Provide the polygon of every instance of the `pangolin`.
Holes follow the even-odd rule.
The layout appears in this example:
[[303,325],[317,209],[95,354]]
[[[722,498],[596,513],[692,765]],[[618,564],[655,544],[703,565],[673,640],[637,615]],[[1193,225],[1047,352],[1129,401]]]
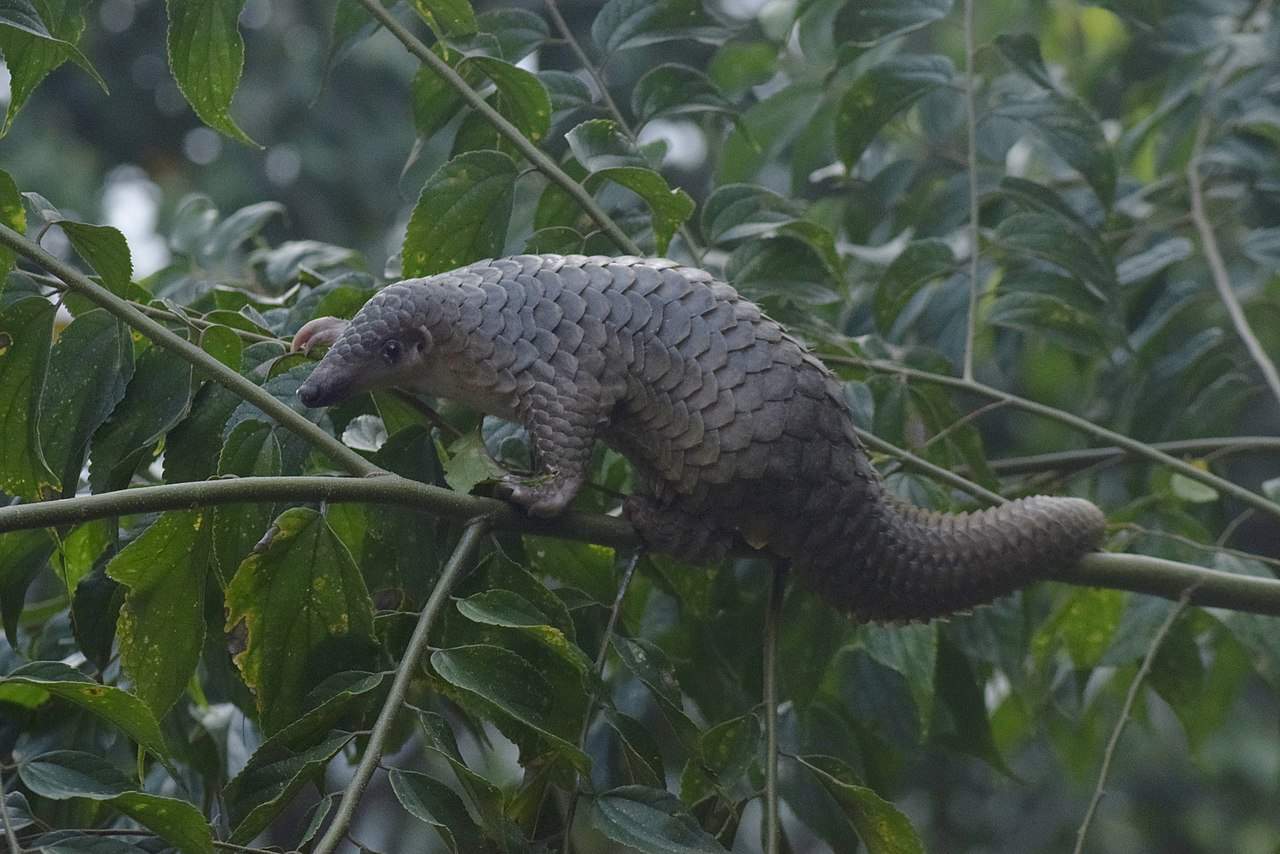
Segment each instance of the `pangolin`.
[[692,562],[714,561],[742,542],[786,561],[797,577],[833,605],[859,618],[880,621],[922,620],[973,608],[1066,567],[1100,543],[1106,519],[1093,504],[1078,498],[1036,496],[969,514],[946,514],[909,506],[888,492],[863,449],[836,377],[754,304],[704,270],[660,258],[526,255],[483,261],[449,272],[387,285],[348,322],[319,317],[299,330],[293,346],[332,345],[297,393],[307,407],[327,406],[360,391],[390,386],[452,399],[526,427],[538,468],[537,477],[505,479],[505,495],[534,516],[552,516],[563,511],[583,485],[595,442],[600,439],[632,462],[638,486],[623,510],[648,548]]

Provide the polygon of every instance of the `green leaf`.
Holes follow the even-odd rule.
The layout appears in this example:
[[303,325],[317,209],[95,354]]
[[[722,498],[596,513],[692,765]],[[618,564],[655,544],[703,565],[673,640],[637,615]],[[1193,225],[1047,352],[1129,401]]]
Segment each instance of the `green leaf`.
[[1044,63],[1039,42],[1035,36],[1025,33],[1012,34],[1003,33],[996,36],[994,43],[996,48],[1008,62],[1028,79],[1047,90],[1057,90]]
[[0,12],[0,51],[10,72],[10,98],[0,136],[7,133],[20,110],[46,76],[70,59],[91,76],[103,91],[107,91],[106,83],[77,45],[85,25],[80,0],[7,0]]
[[405,277],[416,277],[451,270],[473,261],[501,255],[511,214],[517,170],[515,163],[507,156],[495,151],[473,151],[460,155],[444,165],[425,184],[409,223],[402,251]]
[[747,240],[734,250],[725,266],[725,276],[745,295],[754,300],[775,299],[802,307],[829,304],[841,298],[830,286],[834,283],[833,272],[821,254],[809,242],[790,235],[781,235],[777,237]]
[[161,438],[185,416],[190,408],[193,380],[193,367],[184,360],[176,358],[163,348],[151,347],[137,360],[136,369],[123,397],[106,422],[94,434],[91,445],[90,480],[92,491],[98,493],[120,489],[128,484],[134,472]]
[[234,829],[229,840],[235,844],[247,844],[269,826],[274,818],[287,807],[292,799],[302,787],[319,776],[332,758],[355,738],[354,734],[337,732],[312,745],[292,745],[284,736],[270,738],[259,747],[236,777],[228,783],[223,792],[229,823]]
[[574,157],[588,173],[615,167],[645,167],[650,165],[642,153],[627,137],[614,121],[605,119],[593,119],[579,124],[564,135]]
[[199,809],[187,801],[136,791],[120,795],[110,801],[113,806],[186,854],[214,854],[212,829]]
[[640,784],[659,788],[666,785],[666,780],[662,755],[655,738],[648,728],[632,717],[605,707],[602,718],[617,735],[623,748],[623,757],[632,781]]
[[236,394],[217,384],[207,382],[195,396],[188,416],[167,434],[164,461],[164,477],[168,483],[202,480],[215,475],[218,459],[224,440],[223,436],[224,426],[230,416],[242,403]]
[[666,791],[642,786],[626,786],[602,793],[592,801],[591,825],[616,843],[647,854],[723,854],[727,850],[702,828],[680,800]]
[[136,788],[136,784],[114,765],[96,754],[72,750],[56,750],[35,756],[20,763],[17,769],[23,781],[36,795],[57,800],[79,797],[95,800],[108,800]]
[[525,137],[535,143],[541,142],[549,131],[551,112],[551,102],[549,94],[535,74],[500,59],[483,56],[466,57],[460,65],[478,68],[498,89],[498,111],[520,130]]
[[30,500],[37,500],[57,490],[57,478],[48,465],[42,452],[38,419],[46,376],[55,310],[50,302],[42,298],[26,298],[0,308],[0,487],[4,492]]
[[1173,493],[1180,498],[1190,503],[1199,504],[1212,503],[1218,501],[1220,497],[1217,489],[1176,472],[1170,476],[1170,487]]
[[439,33],[449,36],[462,36],[477,32],[477,20],[469,0],[413,0],[412,4],[415,9],[430,26]]
[[956,260],[948,244],[941,239],[930,238],[911,242],[888,266],[876,286],[874,308],[877,325],[882,332],[888,333],[901,313],[924,286],[947,276],[955,271]]
[[470,620],[491,625],[520,628],[548,625],[548,618],[530,602],[512,591],[497,589],[492,589],[455,602],[458,611]]
[[610,644],[625,667],[648,688],[660,702],[660,707],[678,736],[683,740],[691,742],[697,737],[698,728],[683,710],[682,693],[673,667],[662,650],[646,640],[614,634],[610,638]]
[[132,681],[135,692],[160,719],[184,691],[198,663],[204,639],[204,596],[209,546],[208,517],[197,511],[169,511],[114,557],[105,569],[109,576],[130,588],[116,628],[122,665]]
[[672,237],[681,224],[692,215],[696,207],[692,198],[681,188],[672,189],[662,175],[647,168],[635,167],[614,167],[602,169],[593,173],[587,178],[586,187],[593,191],[604,181],[611,181],[627,188],[640,197],[651,209],[657,254],[661,255],[665,253]]
[[1109,207],[1115,198],[1117,168],[1114,155],[1102,132],[1097,119],[1087,105],[1077,99],[1050,93],[1041,98],[1009,100],[996,106],[990,114],[1019,123],[1038,135],[1050,149],[1084,176],[1104,206]]
[[977,756],[1008,777],[1013,775],[996,744],[984,699],[982,688],[967,657],[953,644],[944,640],[938,645],[936,680],[939,711],[936,717],[946,716],[948,727],[935,720],[934,730],[936,739],[951,749]]
[[105,574],[105,564],[98,564],[76,584],[72,600],[71,619],[77,645],[90,663],[100,671],[105,670],[115,653],[114,643],[119,611],[123,606],[126,589]]
[[450,851],[456,854],[467,854],[484,850],[488,847],[461,799],[448,786],[425,774],[393,768],[388,772],[388,779],[397,798],[406,811],[419,820],[433,826]]
[[255,691],[263,731],[272,734],[297,718],[309,688],[339,670],[363,669],[372,649],[372,604],[360,573],[343,543],[315,510],[294,507],[279,516],[259,547],[242,564],[226,590],[228,632],[243,620],[247,633],[246,647],[235,659],[247,684]]
[[1102,255],[1092,236],[1069,227],[1057,217],[1038,213],[1016,213],[1004,219],[996,230],[996,241],[1007,249],[1048,261],[1073,274],[1101,300],[1114,291],[1116,280],[1114,269],[1109,260]]
[[[22,234],[26,233],[26,212],[22,196],[8,171],[0,170],[0,223]],[[4,288],[4,283],[16,260],[16,256],[13,250],[7,247],[0,247],[0,293]],[[3,53],[3,36],[0,34],[0,53]]]
[[873,67],[857,78],[841,97],[835,120],[836,147],[842,161],[852,170],[877,133],[896,116],[906,110],[927,93],[950,82],[954,73],[950,60],[943,56],[907,54],[891,58]]
[[552,110],[552,123],[558,122],[568,114],[578,109],[591,106],[593,102],[592,90],[581,78],[567,72],[555,70],[538,71],[538,77],[549,94]]
[[860,47],[869,47],[924,27],[947,16],[952,6],[951,0],[859,0],[859,2],[842,4],[841,12],[837,15],[834,26],[837,43],[848,43]]
[[476,485],[487,480],[493,480],[501,477],[506,473],[490,456],[484,446],[483,439],[479,433],[470,433],[453,440],[448,449],[448,458],[443,462],[444,478],[451,489],[463,494],[469,494]]
[[550,36],[548,25],[539,14],[520,8],[498,8],[481,13],[476,20],[480,31],[494,36],[498,41],[502,57],[510,63],[518,62],[540,47]]
[[132,262],[128,246],[123,234],[113,227],[89,224],[67,220],[57,222],[82,258],[98,273],[109,290],[118,296],[128,296],[132,275]]
[[[269,501],[217,507],[212,510],[212,535],[213,555],[224,580],[232,576],[242,560],[246,557],[268,529],[274,514],[273,506]],[[255,476],[276,476],[282,474],[282,451],[273,425],[255,420],[245,420],[234,428],[223,446],[218,465],[218,475]]]
[[532,254],[559,254],[564,255],[579,254],[583,251],[584,237],[574,229],[562,226],[555,226],[536,230],[525,243],[525,252]]
[[728,37],[729,31],[706,13],[701,0],[609,0],[598,14],[592,26],[591,33],[593,41],[606,56],[619,51],[673,40],[692,39],[718,45]]
[[[414,76],[411,86],[412,104],[415,128],[422,137],[428,138],[444,128],[458,113],[465,103],[460,93],[440,75],[427,65],[422,65]],[[444,43],[438,42],[430,49],[438,56],[453,66],[469,85],[475,88],[483,80],[478,67],[466,63],[458,54],[449,52]]]
[[856,783],[856,776],[841,760],[827,756],[796,756],[796,761],[811,772],[829,794],[839,803],[869,854],[923,854],[924,846],[907,818],[891,803],[881,798],[871,789]]
[[244,0],[167,0],[169,22],[166,45],[170,67],[179,88],[200,119],[207,125],[235,140],[253,146],[258,146],[231,118],[229,109],[241,76],[244,59],[244,44],[236,24],[244,6]]
[[736,95],[754,86],[761,85],[773,77],[777,70],[778,46],[766,41],[732,41],[721,45],[712,58],[708,67],[708,75],[720,89]]
[[539,733],[579,766],[584,767],[588,759],[571,743],[577,732],[569,732],[555,709],[559,701],[542,675],[523,659],[504,648],[485,644],[477,644],[436,651],[431,658],[432,667],[441,678],[452,685],[481,698],[512,718]]
[[42,529],[0,533],[0,615],[3,619],[5,633],[11,647],[18,648],[18,621],[24,607],[27,590],[40,571],[47,565],[55,545],[48,532]]
[[1181,237],[1173,237],[1155,244],[1141,252],[1119,261],[1116,267],[1116,277],[1121,285],[1134,284],[1155,275],[1171,265],[1190,257],[1194,254],[1194,247],[1188,239]]
[[51,352],[45,390],[41,401],[40,432],[44,455],[51,469],[60,477],[63,498],[73,495],[78,483],[90,437],[105,421],[123,397],[134,370],[134,353],[130,332],[123,323],[103,309],[95,309],[78,316],[62,331]]
[[26,664],[0,679],[0,700],[9,699],[13,690],[23,686],[34,687],[75,704],[121,729],[142,747],[157,757],[168,757],[168,751],[156,719],[146,704],[140,699],[118,688],[99,684],[76,670],[59,662],[42,661]]
[[637,81],[632,91],[632,110],[639,122],[643,123],[658,116],[710,112],[733,113],[734,108],[707,75],[694,68],[678,64],[664,64],[652,69]]
[[751,184],[727,184],[716,188],[704,203],[701,215],[701,227],[708,240],[714,244],[748,238],[775,231],[779,226],[796,220],[803,212],[798,204],[765,187]]
[[865,627],[857,643],[872,659],[902,675],[915,703],[922,734],[927,735],[930,723],[935,688],[934,683],[938,641],[936,623],[889,627],[871,624]]
[[[1101,325],[1096,302],[1090,298],[1087,305],[1078,299],[1069,299],[1062,296],[1074,292],[1074,281],[1049,274],[1037,275],[1030,272],[1018,272],[1002,280],[1000,290],[985,319],[990,325],[1019,329],[1038,334],[1082,355],[1096,355],[1106,349],[1110,340]],[[1052,287],[1054,283],[1060,284],[1057,294],[1015,290],[1032,284],[1032,279],[1040,280],[1039,287]]]

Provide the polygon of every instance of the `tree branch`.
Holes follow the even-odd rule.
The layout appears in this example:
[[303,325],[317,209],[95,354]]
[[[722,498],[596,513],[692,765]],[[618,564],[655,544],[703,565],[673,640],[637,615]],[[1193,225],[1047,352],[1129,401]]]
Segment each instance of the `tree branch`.
[[220,362],[212,356],[141,312],[124,299],[95,283],[79,271],[50,254],[37,244],[7,226],[0,225],[0,243],[54,274],[70,288],[117,317],[155,342],[194,366],[201,374],[224,386],[324,452],[349,473],[357,475],[376,474],[382,470],[251,381]]
[[[456,519],[470,519],[483,515],[493,527],[531,534],[565,538],[623,549],[640,545],[632,526],[617,517],[572,512],[553,520],[533,519],[500,500],[461,494],[391,474],[375,477],[246,477],[142,487],[95,495],[0,507],[0,532],[73,524],[99,518],[243,502],[328,501],[395,505]],[[1280,616],[1280,580],[1243,576],[1140,555],[1094,552],[1052,579],[1070,584],[1128,590],[1176,600],[1191,582],[1200,581],[1192,604]],[[736,555],[760,557],[758,552],[743,549]]]
[[459,543],[444,568],[420,616],[369,738],[368,743],[352,778],[345,789],[332,822],[314,850],[315,854],[331,854],[342,841],[354,816],[356,808],[382,755],[387,736],[404,702],[409,683],[427,646],[428,636],[433,622],[462,571],[470,562],[488,526],[486,519],[474,519],[466,528]]
[[972,380],[924,371],[881,360],[833,354],[821,356],[828,364],[843,364],[879,372],[897,374],[908,378],[950,387],[1004,402],[1013,407],[1066,424],[1080,431],[1097,437],[1123,449],[1128,453],[1157,462],[1193,480],[1203,483],[1276,517],[1280,517],[1280,505],[1261,495],[1160,451],[1147,444],[1095,424],[1085,419],[1062,410],[1021,397]]
[[560,168],[554,161],[531,142],[513,125],[492,107],[447,63],[433,52],[376,0],[359,0],[369,13],[402,43],[408,51],[429,67],[459,93],[467,103],[482,116],[544,175],[565,190],[618,246],[626,254],[643,256],[643,251],[598,204],[589,192]]
[[1214,285],[1238,335],[1261,373],[1273,396],[1280,402],[1280,374],[1254,333],[1235,293],[1215,235],[1204,206],[1199,167],[1209,127],[1207,117],[1201,116],[1193,147],[1186,170],[1191,204],[1191,218],[1197,230]]

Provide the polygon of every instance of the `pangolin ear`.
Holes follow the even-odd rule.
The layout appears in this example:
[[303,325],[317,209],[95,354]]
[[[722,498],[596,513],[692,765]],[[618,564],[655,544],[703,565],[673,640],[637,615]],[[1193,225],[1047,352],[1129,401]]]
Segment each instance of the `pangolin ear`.
[[290,350],[307,353],[316,346],[331,346],[350,324],[350,321],[332,317],[326,316],[311,320],[300,328],[292,340]]
[[429,330],[424,326],[420,326],[416,328],[418,335],[417,348],[419,353],[422,354],[430,351],[433,345],[433,338]]

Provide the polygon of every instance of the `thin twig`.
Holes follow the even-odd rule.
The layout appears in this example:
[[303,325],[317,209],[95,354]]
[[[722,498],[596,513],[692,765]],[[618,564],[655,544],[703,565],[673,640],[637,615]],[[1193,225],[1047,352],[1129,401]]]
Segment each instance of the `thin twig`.
[[774,565],[770,574],[769,596],[766,608],[764,629],[763,670],[763,698],[766,732],[765,781],[765,854],[778,854],[780,841],[778,778],[778,748],[777,725],[778,721],[777,670],[778,641],[785,589],[786,569],[780,562]]
[[50,254],[37,244],[7,226],[0,225],[0,243],[55,275],[70,288],[111,313],[161,346],[191,364],[197,371],[253,404],[280,424],[306,439],[350,473],[362,476],[381,473],[381,469],[250,380],[223,364],[214,357],[141,312],[127,301],[94,282],[78,270]]
[[[1001,475],[1027,474],[1048,470],[1073,470],[1086,467],[1102,462],[1134,455],[1130,449],[1118,447],[1099,447],[989,460],[991,469]],[[1240,436],[1236,437],[1215,437],[1147,443],[1147,447],[1169,454],[1189,454],[1198,456],[1212,453],[1218,456],[1253,451],[1280,453],[1280,437],[1266,436]]]
[[[609,646],[621,611],[621,607],[637,566],[642,552],[640,548],[635,548],[632,552],[625,567],[609,615],[594,664],[595,683],[599,683],[603,677],[603,672]],[[564,820],[563,854],[568,854],[571,850],[571,837],[573,824],[580,796],[576,788],[570,796]],[[579,750],[585,751],[586,739],[589,731],[598,697],[593,686],[588,702],[577,744]]]
[[1084,843],[1090,824],[1098,806],[1105,793],[1105,786],[1110,766],[1122,733],[1127,723],[1141,685],[1151,668],[1155,657],[1165,637],[1177,619],[1189,603],[1193,589],[1188,587],[1153,637],[1143,661],[1131,683],[1118,720],[1105,749],[1102,764],[1096,786],[1077,834],[1075,854],[1082,854]]
[[860,439],[871,448],[881,451],[902,461],[906,466],[920,470],[940,481],[992,504],[1000,504],[1006,500],[1000,495],[958,475],[919,456],[884,440],[861,428],[855,428]]
[[911,368],[888,361],[843,355],[824,355],[823,359],[831,364],[844,364],[878,372],[896,374],[909,378],[957,389],[1005,402],[1010,406],[1060,422],[1122,448],[1129,453],[1157,462],[1193,480],[1203,483],[1279,518],[1280,505],[1261,495],[1160,451],[1147,444],[1111,430],[1099,426],[1086,419],[1054,407],[1014,395],[976,381]]
[[599,205],[586,189],[566,173],[547,155],[531,142],[512,124],[494,109],[450,66],[396,19],[378,0],[358,0],[372,16],[403,44],[407,50],[430,68],[461,95],[463,99],[550,180],[566,191],[618,246],[627,255],[644,255],[640,248]]
[[980,283],[979,279],[980,241],[979,227],[980,207],[978,190],[976,128],[977,123],[975,90],[976,82],[974,66],[976,52],[974,19],[975,15],[974,0],[964,0],[964,32],[966,71],[965,100],[967,119],[967,165],[970,218],[969,227],[970,257],[970,288],[966,326],[963,366],[963,377],[968,380],[974,380],[974,355]]
[[1238,335],[1261,373],[1273,396],[1280,402],[1280,374],[1254,333],[1235,293],[1215,235],[1204,206],[1199,166],[1209,129],[1208,117],[1202,115],[1186,170],[1191,204],[1191,216],[1197,230],[1214,285]]
[[925,450],[965,425],[992,411],[1007,405],[1004,401],[992,401],[967,413],[954,421],[932,436],[921,445],[921,450]]
[[382,755],[386,739],[403,704],[409,684],[420,663],[433,622],[462,572],[468,565],[488,527],[488,520],[476,519],[467,526],[460,541],[442,571],[417,623],[370,735],[368,743],[350,782],[345,789],[332,822],[314,850],[315,854],[331,854],[343,839],[355,814],[356,808]]
[[[638,144],[638,134],[626,118],[612,97],[601,68],[589,58],[561,13],[556,0],[543,0],[555,26],[582,66],[592,79],[600,93],[606,109],[632,144]],[[681,223],[677,230],[697,264],[701,265],[705,250],[693,236],[686,224]]]
[[23,849],[19,842],[8,813],[5,789],[2,776],[0,776],[0,820],[3,824],[10,854],[22,854]]

